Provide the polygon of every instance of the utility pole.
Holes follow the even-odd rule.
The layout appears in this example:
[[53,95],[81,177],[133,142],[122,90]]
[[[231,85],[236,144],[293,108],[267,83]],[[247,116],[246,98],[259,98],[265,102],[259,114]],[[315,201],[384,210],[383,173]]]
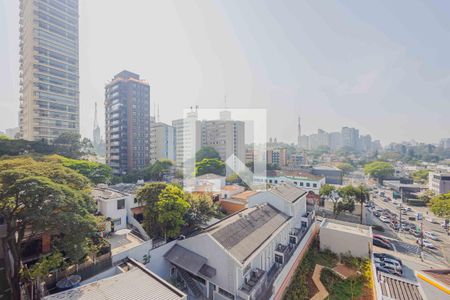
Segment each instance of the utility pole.
[[423,260],[422,254],[423,252],[423,219],[420,224],[420,255],[422,262]]
[[403,195],[403,191],[400,187],[401,199],[400,205],[399,220],[399,227],[398,231],[400,232],[401,231],[402,217],[402,211]]

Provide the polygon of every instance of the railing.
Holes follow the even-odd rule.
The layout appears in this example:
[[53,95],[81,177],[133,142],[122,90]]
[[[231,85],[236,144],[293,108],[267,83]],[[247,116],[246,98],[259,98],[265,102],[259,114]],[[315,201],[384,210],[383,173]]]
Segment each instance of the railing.
[[[139,233],[139,235],[144,239],[142,240],[147,241],[151,239],[143,228],[141,224],[134,218],[132,214],[129,213],[128,216],[128,222],[132,227],[136,228]],[[131,212],[131,211],[132,210],[128,211]]]
[[79,264],[73,265],[63,271],[59,270],[53,271],[44,278],[42,282],[45,282],[46,288],[50,292],[56,289],[56,283],[60,280],[74,274],[81,275],[82,281],[91,277],[112,267],[111,253],[108,253],[98,257],[96,257],[92,260]]

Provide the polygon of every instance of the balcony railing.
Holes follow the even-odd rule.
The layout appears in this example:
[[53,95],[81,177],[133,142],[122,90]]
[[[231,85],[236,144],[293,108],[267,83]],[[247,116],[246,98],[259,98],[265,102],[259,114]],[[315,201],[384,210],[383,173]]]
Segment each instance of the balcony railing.
[[238,295],[243,299],[249,300],[254,299],[258,299],[258,295],[261,294],[266,282],[267,274],[266,272],[258,268],[255,268],[250,271],[249,277],[245,277],[244,282],[241,287],[238,291]]

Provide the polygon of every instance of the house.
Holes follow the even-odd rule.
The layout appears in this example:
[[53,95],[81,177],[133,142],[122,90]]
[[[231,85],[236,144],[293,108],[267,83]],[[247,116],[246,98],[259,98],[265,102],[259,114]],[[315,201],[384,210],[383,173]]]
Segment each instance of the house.
[[258,193],[259,192],[248,190],[250,191],[244,191],[240,193],[232,195],[231,197],[226,198],[222,198],[219,203],[222,209],[227,213],[234,213],[246,208],[248,203],[248,199],[252,196]]
[[221,199],[229,199],[234,195],[241,193],[245,191],[245,189],[243,186],[235,185],[227,185],[223,187],[221,193]]
[[449,193],[450,191],[450,173],[443,173],[431,172],[430,171],[429,176],[428,188],[432,191],[437,195]]
[[349,253],[353,256],[358,257],[364,257],[368,258],[372,252],[372,231],[370,226],[352,223],[331,219],[324,219],[320,226],[320,246],[321,250],[328,249],[337,254],[344,254]]
[[287,185],[280,185],[268,191],[256,192],[248,198],[248,207],[223,219],[191,237],[179,240],[164,254],[164,258],[170,265],[169,273],[172,280],[183,282],[187,287],[190,296],[194,299],[262,299],[269,298],[275,292],[282,290],[287,277],[295,268],[293,262],[298,260],[314,232],[314,212],[306,212],[306,191]]
[[84,300],[101,299],[108,300],[131,299],[149,299],[180,300],[187,300],[187,295],[158,276],[133,259],[129,259],[128,261],[113,269],[105,272],[105,277],[86,284],[76,288],[64,291],[44,297],[43,300]]
[[259,176],[255,175],[254,178],[255,183],[275,185],[283,183],[289,183],[292,185],[300,188],[307,191],[312,191],[318,194],[321,186],[325,184],[325,177],[321,176],[314,175],[310,173],[302,171],[276,170],[268,170],[266,176]]
[[197,176],[193,178],[185,179],[183,183],[185,190],[191,192],[203,192],[220,193],[225,186],[226,182],[226,177],[218,175],[212,173],[208,173],[200,176]]

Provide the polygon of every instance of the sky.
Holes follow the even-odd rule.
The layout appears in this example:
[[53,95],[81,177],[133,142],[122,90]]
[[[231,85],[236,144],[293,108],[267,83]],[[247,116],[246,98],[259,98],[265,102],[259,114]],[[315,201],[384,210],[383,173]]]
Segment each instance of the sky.
[[[361,133],[369,134],[385,143],[413,140],[436,143],[441,137],[450,137],[450,1],[416,1],[410,0],[388,1],[309,1],[287,0],[283,1],[239,0],[216,1],[132,0],[80,0],[80,129],[83,136],[91,137],[94,117],[94,103],[99,102],[99,122],[104,128],[104,86],[116,74],[124,69],[138,73],[151,84],[151,111],[159,111],[160,121],[167,122],[182,117],[183,109],[197,105],[201,108],[250,108],[267,109],[268,121],[267,135],[288,142],[297,142],[297,117],[302,119],[302,134],[313,134],[319,128],[329,131],[339,131],[344,125],[359,128]],[[19,81],[18,0],[0,0],[0,130],[17,126],[19,100]]]

